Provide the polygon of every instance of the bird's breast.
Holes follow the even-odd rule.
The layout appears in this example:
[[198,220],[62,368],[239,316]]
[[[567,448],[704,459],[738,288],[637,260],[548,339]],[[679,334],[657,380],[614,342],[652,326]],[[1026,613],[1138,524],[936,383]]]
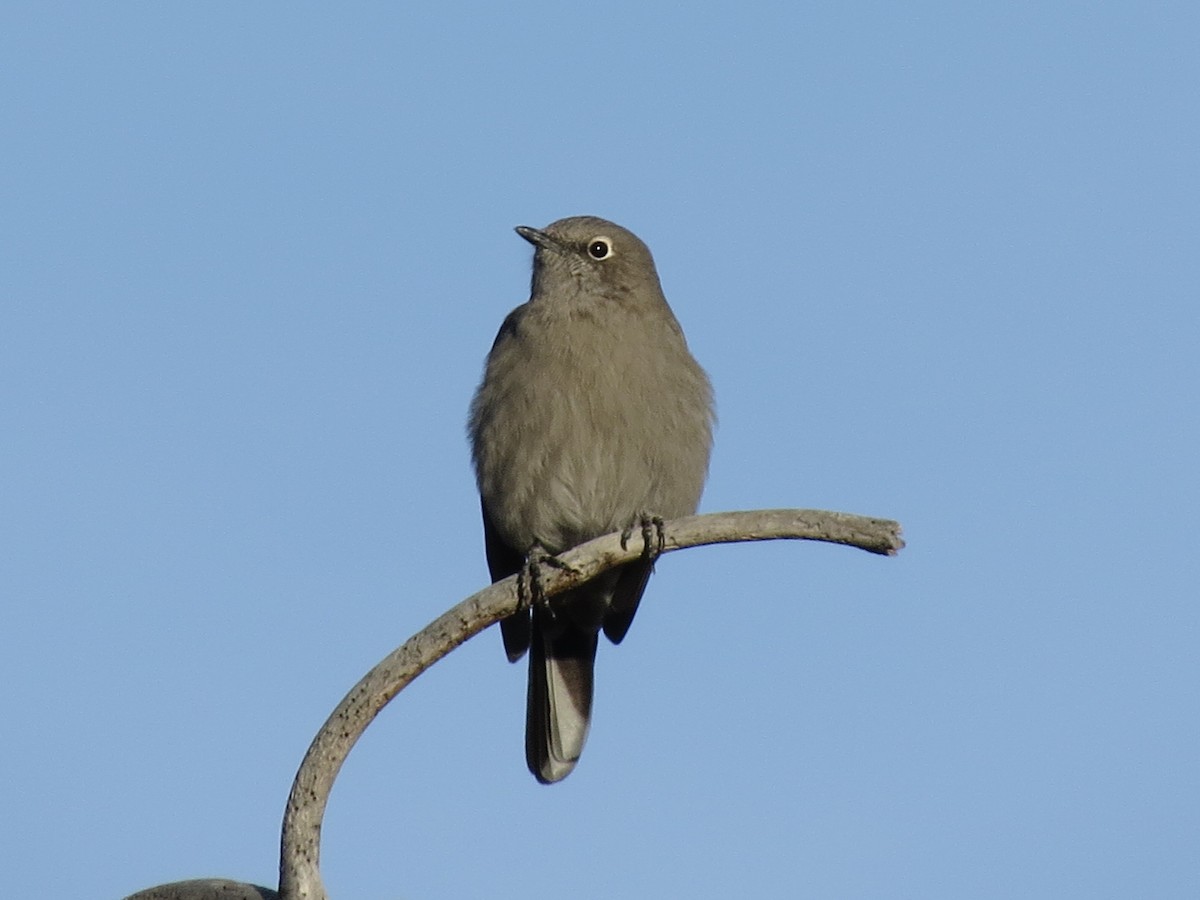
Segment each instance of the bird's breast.
[[476,460],[484,501],[497,528],[513,547],[526,548],[536,541],[555,553],[595,536],[625,527],[634,517],[646,513],[670,517],[694,512],[707,468],[710,418],[706,379],[681,343],[674,340],[646,340],[639,333],[615,335],[604,329],[577,326],[543,330],[536,341],[523,340],[518,353],[505,352],[490,366],[479,396],[488,411],[485,434],[476,434]]

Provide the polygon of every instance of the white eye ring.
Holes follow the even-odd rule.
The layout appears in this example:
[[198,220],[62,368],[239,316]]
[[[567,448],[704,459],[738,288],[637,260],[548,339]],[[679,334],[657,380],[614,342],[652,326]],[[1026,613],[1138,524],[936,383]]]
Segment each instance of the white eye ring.
[[606,236],[601,235],[593,238],[587,243],[587,251],[589,256],[596,260],[603,260],[609,258],[613,255],[612,245],[612,241]]

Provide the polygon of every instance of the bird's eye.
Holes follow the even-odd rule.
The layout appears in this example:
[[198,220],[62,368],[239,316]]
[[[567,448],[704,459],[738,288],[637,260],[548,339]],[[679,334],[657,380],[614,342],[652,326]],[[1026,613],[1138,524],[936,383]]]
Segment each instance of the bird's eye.
[[598,237],[591,240],[588,245],[588,254],[593,258],[597,260],[604,260],[612,255],[611,243],[606,237]]

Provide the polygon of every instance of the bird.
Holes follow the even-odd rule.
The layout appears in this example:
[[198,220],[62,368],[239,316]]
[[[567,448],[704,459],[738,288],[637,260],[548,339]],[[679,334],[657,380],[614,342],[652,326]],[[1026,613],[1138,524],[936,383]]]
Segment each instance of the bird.
[[511,616],[500,623],[504,647],[510,663],[529,653],[525,747],[528,769],[543,785],[561,781],[576,767],[590,727],[599,632],[617,645],[630,627],[657,554],[650,552],[650,522],[661,530],[662,521],[696,512],[708,471],[715,415],[711,381],[689,350],[684,334],[664,295],[651,251],[633,232],[597,216],[573,216],[540,229],[520,225],[514,230],[534,247],[530,297],[505,317],[485,362],[483,376],[470,404],[468,434],[481,505],[486,556],[493,583],[522,571],[536,558],[555,555],[603,534],[641,528],[647,551],[641,558],[608,571],[586,583]]

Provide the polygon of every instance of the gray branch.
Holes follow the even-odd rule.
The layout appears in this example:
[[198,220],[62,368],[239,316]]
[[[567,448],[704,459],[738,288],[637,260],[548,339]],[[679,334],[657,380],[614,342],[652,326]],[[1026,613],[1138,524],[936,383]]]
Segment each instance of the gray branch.
[[[328,900],[319,871],[319,845],[321,825],[332,786],[350,751],[377,714],[418,675],[468,639],[522,608],[517,576],[512,576],[472,595],[430,623],[367,673],[339,704],[314,738],[295,778],[285,812],[282,835],[279,897],[283,900]],[[676,519],[666,523],[664,552],[716,543],[786,539],[814,540],[851,546],[882,555],[895,555],[904,545],[897,522],[842,513],[810,510],[784,509],[720,513]],[[644,551],[640,534],[622,546],[620,534],[607,534],[558,556],[563,566],[543,565],[540,575],[544,594],[549,597],[581,584],[608,569],[637,559]],[[185,882],[146,890],[126,900],[213,900],[234,895],[193,892],[200,882]],[[265,889],[243,884],[244,897],[271,897]],[[235,885],[221,882],[227,890]]]

